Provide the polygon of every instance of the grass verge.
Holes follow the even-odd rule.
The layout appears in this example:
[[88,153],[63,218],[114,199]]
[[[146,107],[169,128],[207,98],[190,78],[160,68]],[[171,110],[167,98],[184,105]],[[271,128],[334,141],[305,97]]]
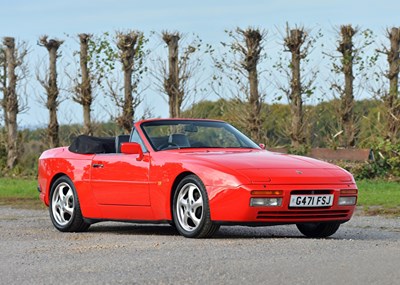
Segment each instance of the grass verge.
[[4,178],[0,178],[0,205],[10,205],[14,207],[23,208],[37,209],[46,208],[42,202],[39,198],[39,193],[37,190],[37,181],[33,179]]
[[395,182],[376,180],[362,180],[357,182],[359,190],[358,205],[362,210],[364,214],[369,215],[375,215],[382,214],[380,215],[400,216],[400,182]]

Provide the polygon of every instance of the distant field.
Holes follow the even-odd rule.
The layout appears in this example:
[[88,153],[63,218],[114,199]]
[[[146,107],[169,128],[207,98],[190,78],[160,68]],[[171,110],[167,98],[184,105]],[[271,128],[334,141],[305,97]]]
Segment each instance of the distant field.
[[[400,216],[400,183],[396,182],[379,181],[371,180],[364,180],[356,182],[359,188],[359,194],[358,205],[362,207],[365,213],[370,214],[387,214]],[[0,205],[8,204],[20,207],[44,207],[39,199],[39,194],[37,190],[37,181],[33,179],[0,178]]]

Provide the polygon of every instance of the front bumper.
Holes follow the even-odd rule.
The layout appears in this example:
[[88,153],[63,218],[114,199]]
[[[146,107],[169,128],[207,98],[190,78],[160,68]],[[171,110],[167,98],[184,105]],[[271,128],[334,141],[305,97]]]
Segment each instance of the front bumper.
[[[336,221],[345,222],[351,219],[355,209],[355,205],[339,205],[339,197],[348,196],[357,196],[357,194],[341,194],[341,190],[358,189],[354,183],[348,184],[324,185],[242,185],[233,189],[228,189],[225,187],[207,187],[209,198],[209,202],[212,220],[222,223],[237,224],[286,224]],[[320,192],[334,194],[333,205],[328,207],[289,207],[290,195],[300,192],[305,193],[316,193]],[[275,196],[252,195],[250,191],[259,190],[267,190],[281,190],[282,202],[280,206],[250,206],[250,199],[256,197],[277,197]]]

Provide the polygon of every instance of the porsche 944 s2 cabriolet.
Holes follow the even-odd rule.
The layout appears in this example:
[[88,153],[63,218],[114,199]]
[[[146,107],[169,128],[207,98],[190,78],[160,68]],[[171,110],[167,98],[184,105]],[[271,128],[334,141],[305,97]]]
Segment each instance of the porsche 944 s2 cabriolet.
[[48,206],[52,223],[59,230],[65,232],[77,232],[87,230],[91,224],[102,221],[117,221],[159,223],[168,223],[175,227],[179,233],[186,237],[210,237],[223,225],[264,226],[286,224],[295,224],[301,233],[308,237],[326,237],[335,233],[341,224],[349,221],[353,214],[357,199],[357,186],[351,174],[335,165],[305,157],[270,152],[265,150],[229,124],[222,121],[186,119],[155,119],[136,122],[130,135],[121,135],[114,138],[101,138],[85,136],[78,136],[69,147],[60,147],[45,151],[39,158],[38,179],[41,200]]

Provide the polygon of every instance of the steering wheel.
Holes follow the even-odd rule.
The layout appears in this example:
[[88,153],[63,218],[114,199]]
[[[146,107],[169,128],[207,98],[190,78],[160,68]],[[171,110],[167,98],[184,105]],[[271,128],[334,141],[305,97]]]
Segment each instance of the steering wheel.
[[180,149],[180,146],[177,144],[172,142],[169,142],[165,143],[158,147],[157,150],[171,149],[174,148]]

